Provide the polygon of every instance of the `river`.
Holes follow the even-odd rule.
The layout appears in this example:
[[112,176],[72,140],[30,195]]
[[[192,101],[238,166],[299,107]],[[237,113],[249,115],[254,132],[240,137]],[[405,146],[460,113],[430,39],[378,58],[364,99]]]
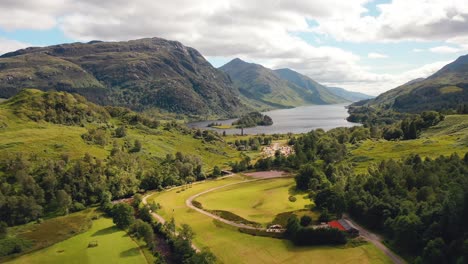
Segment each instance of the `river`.
[[[349,122],[345,119],[348,115],[346,108],[347,104],[336,104],[332,105],[318,105],[304,106],[288,109],[279,109],[262,113],[270,116],[273,120],[273,125],[269,126],[260,126],[244,129],[244,134],[282,134],[291,132],[296,134],[301,133],[305,133],[315,129],[321,128],[325,130],[329,130],[338,127],[352,127],[360,124]],[[230,124],[237,119],[225,120],[205,121],[189,123],[188,126],[194,128],[206,129],[218,131],[220,133],[226,130],[226,134],[240,134],[241,129],[219,129],[206,127],[212,122],[231,125]]]

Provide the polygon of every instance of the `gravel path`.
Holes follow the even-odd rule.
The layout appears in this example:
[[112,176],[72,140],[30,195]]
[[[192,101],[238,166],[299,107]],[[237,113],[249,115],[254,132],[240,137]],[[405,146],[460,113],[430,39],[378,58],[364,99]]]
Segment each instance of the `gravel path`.
[[346,215],[344,215],[343,218],[351,222],[359,231],[360,236],[364,237],[365,239],[373,244],[379,249],[383,252],[396,264],[402,264],[406,263],[403,259],[393,252],[387,247],[382,243],[382,238],[379,236],[373,233],[362,227],[356,223]]

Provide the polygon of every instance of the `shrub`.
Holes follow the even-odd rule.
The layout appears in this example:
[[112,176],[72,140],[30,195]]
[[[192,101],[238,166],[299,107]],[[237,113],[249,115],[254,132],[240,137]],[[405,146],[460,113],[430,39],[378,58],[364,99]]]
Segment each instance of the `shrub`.
[[289,196],[289,198],[288,198],[290,202],[294,202],[298,199],[297,198],[293,196]]

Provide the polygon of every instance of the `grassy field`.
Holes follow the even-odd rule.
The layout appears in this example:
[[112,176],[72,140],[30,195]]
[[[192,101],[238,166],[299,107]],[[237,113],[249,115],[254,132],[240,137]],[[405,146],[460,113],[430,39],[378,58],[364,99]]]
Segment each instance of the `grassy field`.
[[372,245],[368,244],[352,248],[342,247],[295,247],[289,242],[285,240],[254,236],[240,233],[235,229],[212,219],[186,207],[185,200],[189,197],[210,188],[245,180],[241,175],[228,178],[195,184],[182,192],[180,188],[156,193],[150,197],[149,201],[156,201],[162,205],[162,209],[157,212],[167,219],[174,217],[177,225],[185,223],[190,225],[196,234],[194,243],[201,248],[208,247],[223,263],[326,263],[392,263],[385,255]]
[[[92,263],[139,263],[146,264],[147,261],[137,243],[135,242],[123,231],[114,226],[111,219],[105,218],[99,218],[98,220],[94,220],[91,228],[87,231],[83,233],[49,247],[20,257],[7,262],[12,264],[21,263],[25,263],[29,264],[36,263],[45,263],[75,263],[79,264]],[[93,241],[97,241],[98,246],[93,248],[88,248],[88,244]]]
[[351,156],[347,159],[356,163],[356,171],[360,173],[365,173],[369,167],[382,161],[388,159],[399,159],[414,154],[418,154],[422,157],[426,157],[435,158],[441,155],[450,155],[455,152],[462,156],[468,151],[468,115],[452,115],[446,117],[444,121],[422,133],[419,139],[400,141],[391,141],[381,140],[375,141],[371,140],[367,140],[350,147]]
[[[270,223],[276,215],[283,212],[304,209],[307,205],[311,205],[311,201],[306,194],[294,194],[292,191],[295,185],[293,178],[279,178],[277,179],[265,180],[230,186],[204,195],[197,198],[197,201],[201,203],[204,208],[211,210],[226,210],[238,215],[248,220],[263,224]],[[288,199],[292,195],[297,199],[294,203]]]
[[63,216],[53,218],[45,220],[41,223],[31,223],[8,228],[8,232],[9,236],[15,237],[29,241],[31,241],[32,246],[24,250],[21,254],[27,253],[33,251],[47,247],[72,237],[77,234],[87,231],[92,225],[92,217],[97,215],[94,209],[89,209]]

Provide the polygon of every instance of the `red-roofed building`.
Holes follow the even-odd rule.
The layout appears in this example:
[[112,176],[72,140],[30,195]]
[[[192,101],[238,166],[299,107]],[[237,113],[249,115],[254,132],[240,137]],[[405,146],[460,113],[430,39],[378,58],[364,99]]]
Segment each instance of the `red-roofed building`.
[[340,220],[335,220],[328,223],[328,226],[331,228],[335,228],[341,231],[344,231],[350,234],[354,235],[358,235],[359,233],[358,229],[353,226],[350,222],[344,219],[338,219]]
[[335,228],[342,231],[346,231],[346,229],[337,221],[335,220],[328,223],[329,228],[330,227],[333,228]]

